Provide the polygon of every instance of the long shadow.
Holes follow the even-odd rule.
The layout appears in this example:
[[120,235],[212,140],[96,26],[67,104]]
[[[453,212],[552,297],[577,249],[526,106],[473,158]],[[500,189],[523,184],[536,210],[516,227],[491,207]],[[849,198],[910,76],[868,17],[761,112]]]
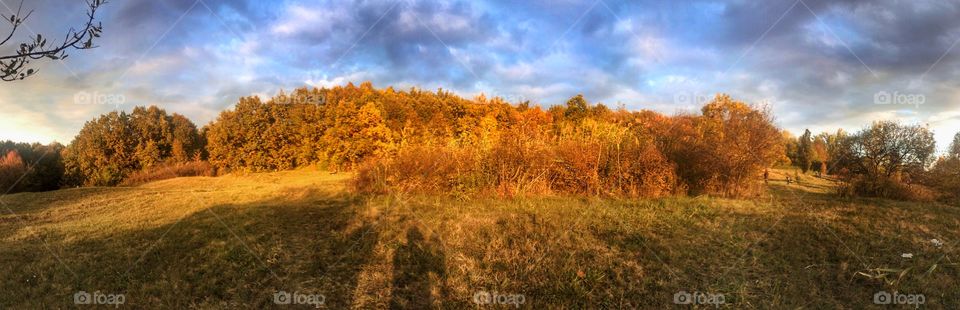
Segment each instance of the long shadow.
[[[440,246],[440,242],[436,235],[427,240],[417,227],[412,227],[407,230],[406,243],[399,247],[395,254],[393,262],[394,269],[392,298],[390,304],[390,309],[421,309],[428,308],[434,305],[435,300],[431,289],[433,281],[444,282],[446,277],[445,270],[445,257]],[[439,299],[443,299],[443,288],[447,286],[443,282],[436,286],[441,288]]]
[[[873,295],[881,290],[924,293],[929,307],[957,308],[960,295],[955,285],[960,279],[960,268],[944,268],[943,263],[929,275],[924,274],[943,255],[956,256],[957,251],[918,244],[915,236],[923,236],[923,230],[877,228],[897,221],[888,219],[874,219],[883,215],[883,210],[861,210],[855,214],[840,213],[841,218],[827,219],[798,212],[785,213],[781,216],[732,214],[721,214],[711,223],[698,223],[673,230],[682,234],[667,235],[657,230],[641,232],[613,229],[601,231],[595,235],[610,247],[634,255],[625,259],[650,272],[632,284],[640,291],[625,300],[629,307],[653,309],[672,304],[671,295],[681,291],[723,293],[728,305],[737,308],[863,308],[873,304]],[[899,270],[887,279],[897,279],[899,271],[910,268],[895,287],[857,274],[876,268]],[[950,226],[950,220],[925,220],[923,228],[938,231]],[[915,256],[911,259],[900,258],[902,252],[912,252]],[[813,196],[829,194],[802,193]]]
[[360,269],[370,260],[379,233],[375,224],[359,215],[361,200],[350,197],[323,197],[307,195],[301,200],[267,201],[247,204],[215,206],[162,226],[95,239],[71,236],[70,240],[57,240],[47,235],[50,251],[34,239],[28,238],[22,240],[0,239],[0,271],[4,276],[0,283],[0,308],[61,308],[74,306],[72,295],[78,291],[124,293],[126,298],[125,306],[140,308],[269,308],[285,306],[275,303],[275,293],[282,292],[293,294],[323,296],[325,308],[350,308]]

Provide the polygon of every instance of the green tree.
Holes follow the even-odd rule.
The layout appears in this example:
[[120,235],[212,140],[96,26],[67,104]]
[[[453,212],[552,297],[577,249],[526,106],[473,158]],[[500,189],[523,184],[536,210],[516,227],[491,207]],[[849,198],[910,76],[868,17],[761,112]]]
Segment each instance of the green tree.
[[566,107],[564,111],[564,117],[568,120],[578,122],[585,118],[588,115],[589,109],[587,101],[586,101],[581,93],[569,99],[566,103]]
[[814,153],[812,134],[808,128],[798,139],[797,148],[797,160],[794,164],[800,167],[803,172],[805,173],[809,170],[815,154]]

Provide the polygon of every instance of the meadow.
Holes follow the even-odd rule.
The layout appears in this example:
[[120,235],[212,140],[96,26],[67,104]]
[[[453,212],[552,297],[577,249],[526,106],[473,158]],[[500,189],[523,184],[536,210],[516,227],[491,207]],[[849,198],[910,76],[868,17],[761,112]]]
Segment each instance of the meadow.
[[4,211],[0,219],[0,308],[72,308],[77,291],[124,294],[124,308],[275,308],[274,293],[285,292],[323,296],[322,307],[335,309],[408,308],[651,308],[688,307],[674,303],[678,294],[722,296],[722,304],[700,304],[705,308],[767,309],[774,308],[845,309],[884,308],[873,301],[878,292],[924,295],[923,308],[960,309],[960,269],[955,241],[960,239],[960,209],[939,203],[903,202],[872,198],[837,198],[832,181],[803,174],[800,184],[784,180],[793,170],[774,170],[763,192],[754,198],[727,199],[704,196],[633,199],[558,195],[504,198],[359,194],[349,188],[352,175],[305,168],[291,171],[176,178],[127,187],[90,187],[0,196]]

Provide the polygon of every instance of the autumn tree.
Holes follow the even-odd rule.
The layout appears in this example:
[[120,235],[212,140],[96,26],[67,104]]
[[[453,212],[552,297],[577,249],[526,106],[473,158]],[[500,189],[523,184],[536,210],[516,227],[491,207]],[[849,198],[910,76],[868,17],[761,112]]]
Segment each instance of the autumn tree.
[[114,111],[87,122],[71,143],[63,152],[66,183],[70,185],[116,185],[132,172],[151,167],[169,161],[176,160],[173,153],[174,145],[179,144],[185,154],[196,153],[201,146],[197,143],[199,136],[191,122],[182,116],[170,116],[163,110],[151,105],[151,107],[135,107],[131,114]]
[[921,171],[930,164],[936,148],[933,133],[926,127],[918,125],[903,125],[890,121],[879,121],[874,123],[869,127],[859,132],[851,138],[851,156],[857,159],[857,170],[871,178],[884,177],[891,177],[898,173],[907,173]]
[[15,187],[21,179],[27,173],[27,168],[22,159],[16,151],[10,149],[4,156],[0,157],[0,194],[4,194],[12,192],[16,192]]
[[956,157],[960,157],[960,132],[958,132],[954,137],[949,147],[948,152],[948,156]]

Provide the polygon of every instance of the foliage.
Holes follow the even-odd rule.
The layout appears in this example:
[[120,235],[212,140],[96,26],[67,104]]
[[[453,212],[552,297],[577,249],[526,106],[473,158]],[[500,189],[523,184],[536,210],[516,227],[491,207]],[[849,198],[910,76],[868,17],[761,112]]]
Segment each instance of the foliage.
[[215,176],[214,168],[208,162],[202,161],[192,161],[190,162],[174,162],[167,164],[159,165],[132,173],[123,180],[121,184],[127,186],[141,184],[161,180],[180,177],[197,176]]
[[39,144],[15,143],[11,141],[0,142],[0,157],[4,160],[0,165],[0,193],[13,193],[27,191],[45,191],[59,188],[62,181],[64,170],[60,155],[63,146],[57,143],[46,145]]
[[199,155],[202,146],[195,125],[180,114],[168,115],[165,111],[154,106],[148,108],[137,107],[129,114],[114,111],[87,122],[80,132],[63,152],[63,161],[66,171],[66,185],[116,185],[131,173],[166,162],[185,162],[188,158],[187,154]]

